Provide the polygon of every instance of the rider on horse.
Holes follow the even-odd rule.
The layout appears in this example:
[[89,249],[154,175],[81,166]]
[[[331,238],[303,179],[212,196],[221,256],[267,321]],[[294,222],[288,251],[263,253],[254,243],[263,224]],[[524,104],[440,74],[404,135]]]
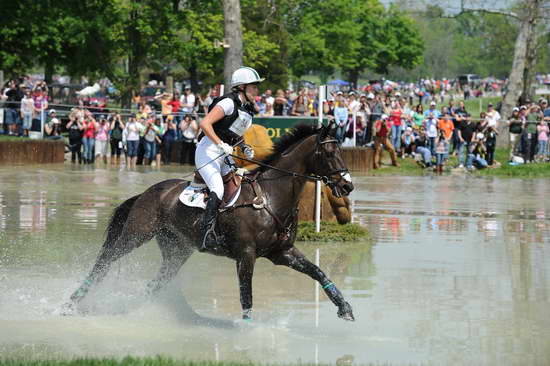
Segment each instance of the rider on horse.
[[[242,137],[245,132],[252,124],[252,117],[255,112],[255,98],[258,94],[258,84],[263,80],[255,70],[249,67],[241,67],[232,74],[231,83],[231,92],[215,99],[209,107],[209,112],[201,122],[200,127],[205,134],[196,147],[195,163],[198,170],[210,191],[201,228],[203,236],[201,251],[216,248],[220,243],[215,232],[215,228],[218,211],[223,198],[224,188],[222,177],[230,172],[234,163],[230,155],[233,153],[233,147],[242,143]],[[253,157],[253,151],[248,147],[243,150],[249,159]]]

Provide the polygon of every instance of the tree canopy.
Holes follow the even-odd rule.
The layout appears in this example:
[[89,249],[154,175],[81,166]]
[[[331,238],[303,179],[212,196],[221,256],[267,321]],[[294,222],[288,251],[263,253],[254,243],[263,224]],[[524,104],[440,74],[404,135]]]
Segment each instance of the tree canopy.
[[[107,76],[127,98],[140,87],[142,76],[147,71],[164,75],[173,74],[190,81],[195,89],[199,88],[199,81],[206,85],[222,81],[223,59],[223,48],[215,46],[214,40],[223,40],[223,11],[219,1],[211,0],[138,0],[92,0],[81,2],[62,0],[9,1],[0,0],[4,15],[0,19],[0,67],[9,75],[17,75],[35,68],[43,68],[48,79],[54,73],[64,73],[76,77],[83,75],[93,78]],[[377,0],[242,0],[244,63],[254,68],[267,77],[266,87],[285,88],[290,79],[298,79],[305,75],[318,72],[325,80],[334,73],[341,72],[354,82],[365,71],[386,73],[392,65],[412,69],[422,61],[423,43],[414,19],[394,7],[386,8]],[[41,19],[35,23],[28,19]]]

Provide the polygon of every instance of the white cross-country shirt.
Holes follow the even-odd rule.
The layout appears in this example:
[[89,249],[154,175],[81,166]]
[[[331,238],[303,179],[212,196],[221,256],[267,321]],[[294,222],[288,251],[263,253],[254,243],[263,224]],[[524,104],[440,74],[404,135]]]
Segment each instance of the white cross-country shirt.
[[[224,98],[216,104],[216,106],[220,106],[223,110],[224,111],[224,115],[227,116],[231,115],[234,111],[234,105],[235,105],[234,101],[230,98]],[[239,100],[240,98],[242,104],[243,100],[239,94]]]

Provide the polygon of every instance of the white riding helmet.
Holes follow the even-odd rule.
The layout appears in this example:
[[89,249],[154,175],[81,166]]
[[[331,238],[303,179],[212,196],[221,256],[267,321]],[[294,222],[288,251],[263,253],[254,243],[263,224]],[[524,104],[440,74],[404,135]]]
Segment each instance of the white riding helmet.
[[256,70],[252,68],[248,67],[242,67],[233,72],[231,79],[231,87],[248,84],[254,83],[258,83],[264,81],[265,79],[260,77]]

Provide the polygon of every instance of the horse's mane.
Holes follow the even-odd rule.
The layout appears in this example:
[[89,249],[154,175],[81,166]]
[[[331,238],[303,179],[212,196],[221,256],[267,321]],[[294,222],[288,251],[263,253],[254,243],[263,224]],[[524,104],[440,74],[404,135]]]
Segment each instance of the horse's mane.
[[[275,161],[279,159],[284,152],[293,145],[298,142],[310,136],[317,134],[318,130],[315,124],[300,124],[294,127],[280,138],[273,146],[272,153],[262,160],[261,162],[265,164],[272,165]],[[253,172],[262,172],[268,169],[266,166],[261,166],[253,170]]]

